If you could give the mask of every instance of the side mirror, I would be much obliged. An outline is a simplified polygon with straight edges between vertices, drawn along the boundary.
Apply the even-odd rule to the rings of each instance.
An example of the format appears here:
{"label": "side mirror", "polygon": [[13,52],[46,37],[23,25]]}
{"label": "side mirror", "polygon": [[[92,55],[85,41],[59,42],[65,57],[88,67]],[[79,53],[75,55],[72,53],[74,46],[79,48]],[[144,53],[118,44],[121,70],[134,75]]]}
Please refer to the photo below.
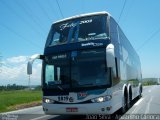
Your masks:
{"label": "side mirror", "polygon": [[114,67],[115,65],[115,58],[114,49],[114,45],[113,44],[109,44],[106,48],[106,59],[107,67]]}
{"label": "side mirror", "polygon": [[30,75],[32,74],[32,62],[29,61],[27,65],[27,74]]}
{"label": "side mirror", "polygon": [[27,74],[30,75],[32,74],[32,65],[35,59],[44,59],[44,56],[39,54],[34,54],[36,55],[32,55],[29,60],[27,66]]}

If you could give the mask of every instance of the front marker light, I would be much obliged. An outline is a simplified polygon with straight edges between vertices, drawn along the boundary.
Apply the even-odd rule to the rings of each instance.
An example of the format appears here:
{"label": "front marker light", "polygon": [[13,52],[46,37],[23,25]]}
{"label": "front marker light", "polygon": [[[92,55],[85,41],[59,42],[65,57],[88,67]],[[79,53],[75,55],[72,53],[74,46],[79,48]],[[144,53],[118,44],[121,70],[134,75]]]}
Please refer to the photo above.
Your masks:
{"label": "front marker light", "polygon": [[43,98],[43,102],[49,104],[55,103],[53,102],[55,101],[48,98]]}
{"label": "front marker light", "polygon": [[103,102],[111,100],[112,96],[111,95],[107,95],[107,96],[98,97],[98,98],[91,99],[92,102],[97,103]]}
{"label": "front marker light", "polygon": [[105,101],[107,101],[111,100],[112,96],[111,95],[107,95],[106,97],[105,95]]}

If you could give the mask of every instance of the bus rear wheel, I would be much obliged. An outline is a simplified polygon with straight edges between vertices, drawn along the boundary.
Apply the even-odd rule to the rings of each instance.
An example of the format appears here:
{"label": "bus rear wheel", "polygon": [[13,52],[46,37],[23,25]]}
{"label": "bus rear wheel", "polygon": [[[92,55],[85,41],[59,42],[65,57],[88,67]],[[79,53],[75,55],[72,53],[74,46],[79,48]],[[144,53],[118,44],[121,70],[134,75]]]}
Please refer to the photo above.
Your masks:
{"label": "bus rear wheel", "polygon": [[138,99],[139,97],[139,100],[142,96],[142,86],[140,86],[139,91]]}
{"label": "bus rear wheel", "polygon": [[128,98],[127,105],[128,110],[131,106],[132,104],[132,92],[130,87]]}
{"label": "bus rear wheel", "polygon": [[123,98],[122,103],[121,113],[124,114],[127,110],[127,97],[126,94]]}

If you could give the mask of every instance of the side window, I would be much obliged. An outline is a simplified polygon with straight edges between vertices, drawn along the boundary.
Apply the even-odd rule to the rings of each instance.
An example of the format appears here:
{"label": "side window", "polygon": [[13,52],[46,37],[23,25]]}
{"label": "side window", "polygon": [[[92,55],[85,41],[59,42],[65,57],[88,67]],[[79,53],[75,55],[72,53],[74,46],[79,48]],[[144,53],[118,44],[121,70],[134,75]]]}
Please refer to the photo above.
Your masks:
{"label": "side window", "polygon": [[118,35],[117,28],[118,30],[117,25],[117,24],[113,18],[111,16],[110,21],[110,36],[113,43],[116,44],[118,41]]}
{"label": "side window", "polygon": [[119,45],[120,43],[120,35],[119,31],[119,27],[118,24],[116,28],[117,30],[117,38]]}

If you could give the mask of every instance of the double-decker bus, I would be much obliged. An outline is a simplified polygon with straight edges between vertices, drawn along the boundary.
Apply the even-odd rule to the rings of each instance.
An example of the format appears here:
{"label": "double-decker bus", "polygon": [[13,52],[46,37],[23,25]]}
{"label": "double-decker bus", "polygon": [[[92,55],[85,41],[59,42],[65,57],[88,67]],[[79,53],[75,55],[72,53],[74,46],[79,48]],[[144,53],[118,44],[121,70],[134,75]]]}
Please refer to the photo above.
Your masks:
{"label": "double-decker bus", "polygon": [[32,74],[32,64],[35,59],[42,59],[42,73],[43,109],[46,114],[111,114],[120,109],[123,113],[129,108],[133,99],[141,96],[142,90],[141,77],[142,79],[141,70],[141,66],[139,57],[134,49],[118,25],[110,14],[106,12],[98,12],[94,13],[84,14],[64,19],[53,23],[50,30],[45,46],[43,55],[37,54],[32,56],[29,60],[27,70],[29,75]]}

